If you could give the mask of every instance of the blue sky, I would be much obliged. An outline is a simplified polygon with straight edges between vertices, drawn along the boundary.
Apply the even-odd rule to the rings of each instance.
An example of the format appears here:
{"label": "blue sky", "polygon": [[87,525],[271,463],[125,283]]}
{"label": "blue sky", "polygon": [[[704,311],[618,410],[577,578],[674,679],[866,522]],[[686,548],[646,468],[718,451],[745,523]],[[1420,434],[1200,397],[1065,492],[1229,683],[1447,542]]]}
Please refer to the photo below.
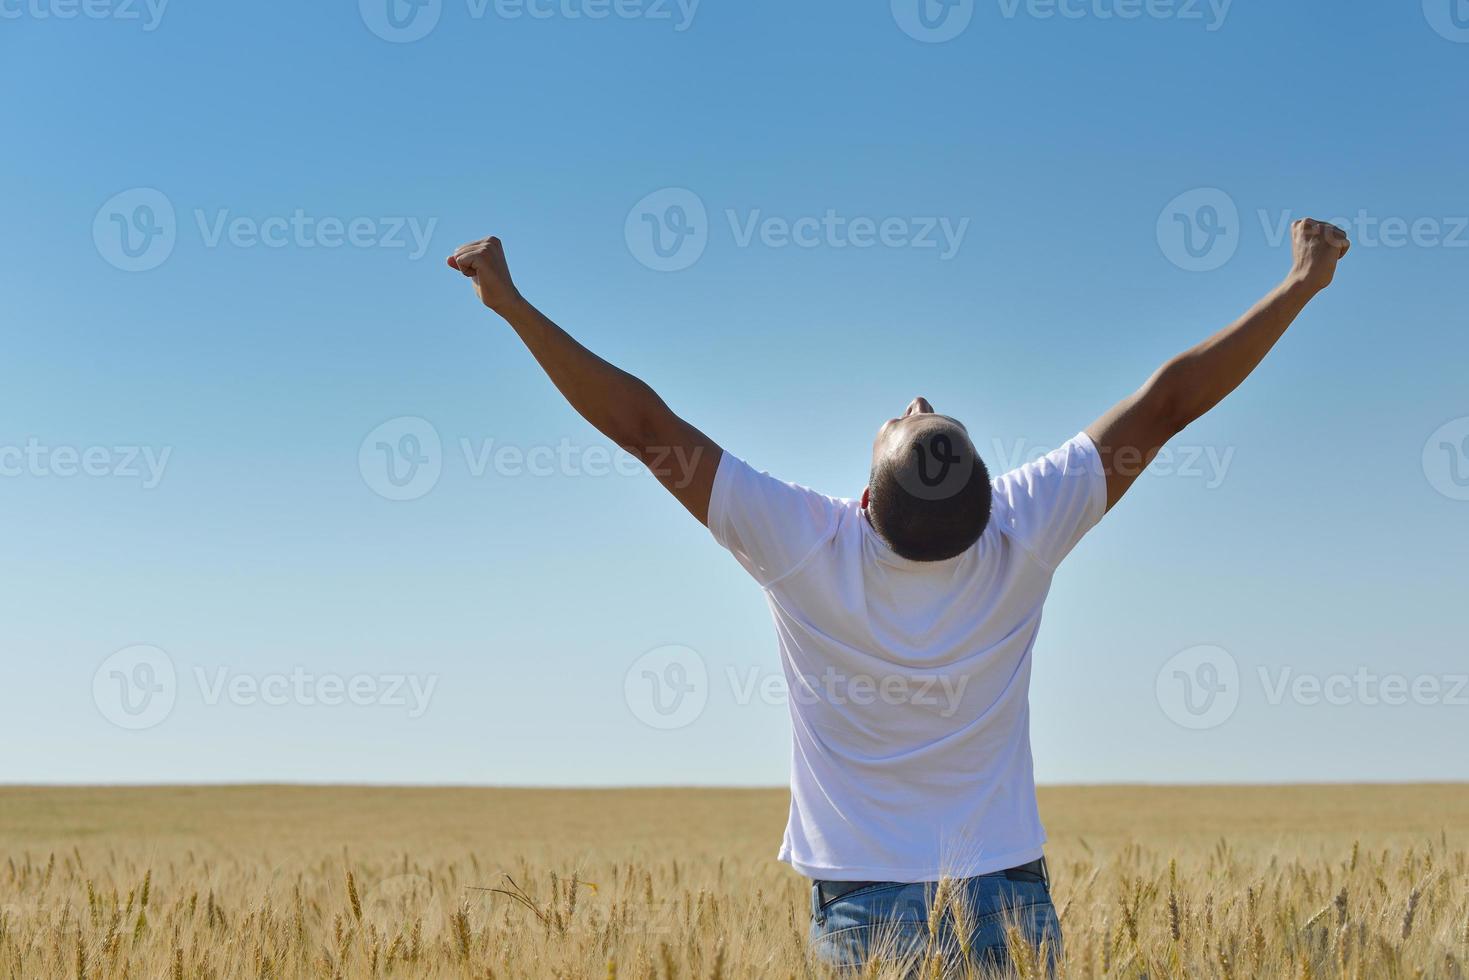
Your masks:
{"label": "blue sky", "polygon": [[[1338,279],[1240,392],[1189,432],[1059,571],[1037,649],[1032,703],[1037,774],[1044,782],[1466,779],[1469,661],[1463,601],[1469,545],[1469,334],[1462,290],[1469,254],[1463,107],[1469,94],[1469,11],[1460,0],[1394,4],[993,0],[953,5],[559,0],[446,0],[310,4],[0,0],[1,158],[0,528],[9,558],[0,574],[6,664],[0,780],[13,782],[277,780],[539,784],[781,784],[788,757],[775,640],[759,590],[648,477],[627,474],[442,258],[462,241],[498,233],[526,294],[591,347],[642,377],[728,449],[785,478],[845,496],[861,492],[872,431],[917,393],[966,421],[994,470],[1065,441],[1172,355],[1235,317],[1287,270],[1281,223],[1306,214],[1348,221],[1359,243]],[[647,666],[693,668],[697,707],[670,726],[641,686]]]}

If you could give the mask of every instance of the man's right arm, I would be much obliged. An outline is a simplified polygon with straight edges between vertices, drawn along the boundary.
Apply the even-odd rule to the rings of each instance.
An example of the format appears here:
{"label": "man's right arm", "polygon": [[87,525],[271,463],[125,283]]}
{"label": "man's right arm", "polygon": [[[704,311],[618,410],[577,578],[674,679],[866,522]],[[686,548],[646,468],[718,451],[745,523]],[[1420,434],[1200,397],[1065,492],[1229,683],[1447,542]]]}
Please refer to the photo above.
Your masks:
{"label": "man's right arm", "polygon": [[1116,405],[1086,430],[1101,457],[1107,482],[1107,509],[1112,508],[1168,441],[1234,391],[1258,365],[1313,297],[1332,282],[1338,262],[1351,246],[1344,232],[1332,225],[1305,219],[1292,228],[1294,261],[1290,275],[1238,321],[1164,365],[1139,390]]}
{"label": "man's right arm", "polygon": [[522,297],[512,280],[500,241],[493,237],[462,245],[449,260],[449,265],[473,280],[481,302],[507,321],[570,405],[604,435],[638,458],[691,514],[707,526],[712,489],[723,451],[699,430],[675,414],[646,383],[593,354]]}

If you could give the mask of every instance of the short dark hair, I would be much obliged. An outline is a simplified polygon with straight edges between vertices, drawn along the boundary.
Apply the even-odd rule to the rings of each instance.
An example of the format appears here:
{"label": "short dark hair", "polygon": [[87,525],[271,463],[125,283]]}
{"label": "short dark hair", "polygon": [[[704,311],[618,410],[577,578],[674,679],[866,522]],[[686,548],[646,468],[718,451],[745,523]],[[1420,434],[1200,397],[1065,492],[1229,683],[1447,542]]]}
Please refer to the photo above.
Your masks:
{"label": "short dark hair", "polygon": [[940,416],[916,425],[901,445],[875,461],[869,481],[868,516],[876,532],[900,557],[919,562],[943,561],[963,553],[979,539],[991,518],[992,494],[989,474],[962,425]]}

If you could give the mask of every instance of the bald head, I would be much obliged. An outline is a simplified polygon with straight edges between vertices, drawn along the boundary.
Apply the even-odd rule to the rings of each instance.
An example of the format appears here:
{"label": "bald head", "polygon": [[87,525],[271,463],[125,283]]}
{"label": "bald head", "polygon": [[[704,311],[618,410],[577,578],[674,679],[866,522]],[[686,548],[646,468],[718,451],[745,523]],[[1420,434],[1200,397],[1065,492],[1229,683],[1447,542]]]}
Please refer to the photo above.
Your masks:
{"label": "bald head", "polygon": [[934,414],[925,401],[917,398],[907,414],[884,425],[876,440],[866,502],[868,517],[877,533],[901,556],[916,561],[941,561],[961,554],[978,540],[989,520],[991,504],[990,477],[965,428],[953,418]]}

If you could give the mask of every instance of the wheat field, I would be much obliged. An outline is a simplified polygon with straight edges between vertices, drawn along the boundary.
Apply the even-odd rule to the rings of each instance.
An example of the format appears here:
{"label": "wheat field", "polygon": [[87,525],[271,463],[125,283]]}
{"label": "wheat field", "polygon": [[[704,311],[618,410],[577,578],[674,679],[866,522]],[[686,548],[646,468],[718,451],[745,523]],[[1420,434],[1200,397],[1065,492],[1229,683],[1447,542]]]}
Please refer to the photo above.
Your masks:
{"label": "wheat field", "polygon": [[[774,861],[788,798],[774,790],[534,790],[251,787],[206,788],[0,789],[0,977],[16,980],[131,978],[586,978],[823,977],[805,952],[810,890],[798,875]],[[1042,791],[1056,901],[1065,929],[1065,977],[1460,977],[1469,954],[1469,785],[1397,787],[1053,788]]]}

